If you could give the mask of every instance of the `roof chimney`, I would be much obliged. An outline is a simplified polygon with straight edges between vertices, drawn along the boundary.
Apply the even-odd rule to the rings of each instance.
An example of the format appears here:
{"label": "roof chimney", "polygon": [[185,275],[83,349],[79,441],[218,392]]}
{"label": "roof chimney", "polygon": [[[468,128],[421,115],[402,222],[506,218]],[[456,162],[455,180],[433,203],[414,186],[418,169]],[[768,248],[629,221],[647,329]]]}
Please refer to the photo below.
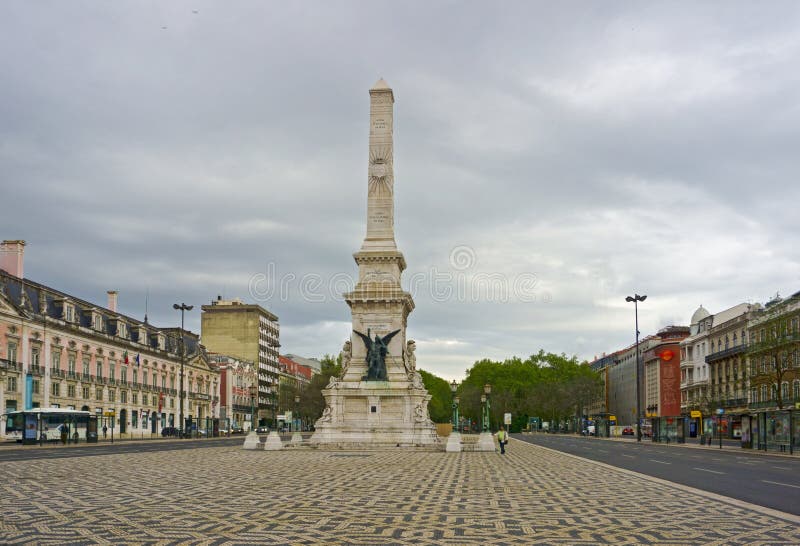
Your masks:
{"label": "roof chimney", "polygon": [[20,279],[24,278],[23,268],[24,264],[24,247],[26,244],[24,240],[4,240],[0,246],[0,268],[6,271],[10,274]]}
{"label": "roof chimney", "polygon": [[114,290],[110,290],[106,292],[108,296],[108,301],[107,308],[113,312],[117,313],[117,304],[118,292]]}

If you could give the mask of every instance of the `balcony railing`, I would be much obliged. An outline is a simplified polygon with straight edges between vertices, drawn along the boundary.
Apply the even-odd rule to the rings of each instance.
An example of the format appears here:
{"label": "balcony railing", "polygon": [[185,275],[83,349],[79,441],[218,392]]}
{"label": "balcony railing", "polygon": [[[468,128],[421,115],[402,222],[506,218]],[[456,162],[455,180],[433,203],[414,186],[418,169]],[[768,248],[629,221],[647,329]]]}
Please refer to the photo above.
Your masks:
{"label": "balcony railing", "polygon": [[5,359],[0,359],[0,368],[3,368],[8,371],[22,371],[22,363]]}
{"label": "balcony railing", "polygon": [[63,378],[62,379],[66,377],[66,373],[64,370],[57,368],[51,368],[51,377],[59,378]]}
{"label": "balcony railing", "polygon": [[705,357],[705,363],[710,363],[718,361],[728,357],[740,354],[747,350],[747,345],[742,344],[727,348],[717,352],[710,354]]}
{"label": "balcony railing", "polygon": [[38,365],[31,365],[29,369],[30,373],[34,375],[44,375],[44,370],[42,366]]}

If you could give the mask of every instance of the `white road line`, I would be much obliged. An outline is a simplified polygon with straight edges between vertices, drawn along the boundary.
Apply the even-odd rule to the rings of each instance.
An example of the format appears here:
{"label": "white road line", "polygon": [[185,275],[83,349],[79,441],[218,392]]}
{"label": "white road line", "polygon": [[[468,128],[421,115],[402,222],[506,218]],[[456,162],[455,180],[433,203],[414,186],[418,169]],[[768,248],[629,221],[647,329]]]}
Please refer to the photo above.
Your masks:
{"label": "white road line", "polygon": [[708,469],[700,468],[695,467],[695,468],[692,469],[702,471],[718,474],[725,474],[725,472],[722,472]]}
{"label": "white road line", "polygon": [[634,458],[636,457],[632,455],[622,454],[623,457]]}
{"label": "white road line", "polygon": [[787,467],[773,466],[773,468],[783,470],[791,470],[791,469]]}
{"label": "white road line", "polygon": [[772,484],[780,485],[800,489],[800,486],[778,482],[771,481],[767,480],[761,480],[762,482]]}
{"label": "white road line", "polygon": [[604,453],[610,453],[606,450],[598,450],[600,449],[596,450],[597,452]]}
{"label": "white road line", "polygon": [[668,465],[673,463],[657,460],[653,459],[649,459],[650,461],[661,464],[666,464]]}

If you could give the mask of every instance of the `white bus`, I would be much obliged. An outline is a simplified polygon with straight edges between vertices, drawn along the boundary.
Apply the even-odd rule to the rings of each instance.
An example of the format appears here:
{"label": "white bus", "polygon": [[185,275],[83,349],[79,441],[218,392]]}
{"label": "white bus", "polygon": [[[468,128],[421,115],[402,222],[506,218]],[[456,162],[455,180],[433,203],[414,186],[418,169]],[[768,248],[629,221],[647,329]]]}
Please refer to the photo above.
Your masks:
{"label": "white bus", "polygon": [[[41,440],[46,441],[62,440],[62,433],[66,433],[67,439],[71,441],[80,440],[86,441],[91,414],[90,412],[63,408],[35,408],[28,410],[11,411],[3,415],[5,426],[4,440],[34,443]],[[92,423],[96,429],[96,420]]]}

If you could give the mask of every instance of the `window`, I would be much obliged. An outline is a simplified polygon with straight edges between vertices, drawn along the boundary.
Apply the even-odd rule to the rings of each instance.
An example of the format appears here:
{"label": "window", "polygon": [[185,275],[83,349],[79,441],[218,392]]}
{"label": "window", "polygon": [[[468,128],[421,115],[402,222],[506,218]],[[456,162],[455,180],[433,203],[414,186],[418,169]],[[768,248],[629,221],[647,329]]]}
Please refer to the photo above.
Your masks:
{"label": "window", "polygon": [[154,371],[152,375],[152,385],[155,389],[157,386],[157,382],[158,376],[157,378],[157,373]]}
{"label": "window", "polygon": [[82,367],[82,371],[84,378],[88,379],[88,377],[90,374],[90,360],[88,356],[84,356],[83,358]]}
{"label": "window", "polygon": [[69,355],[68,360],[68,371],[69,373],[74,375],[76,371],[76,359],[75,355]]}
{"label": "window", "polygon": [[756,388],[752,388],[751,391],[751,403],[757,403],[759,402],[758,397],[758,391]]}
{"label": "window", "polygon": [[17,362],[17,345],[13,342],[9,342],[7,349],[7,358],[10,362],[15,363]]}
{"label": "window", "polygon": [[96,314],[95,313],[93,322],[94,328],[95,329],[99,331],[103,331],[103,323],[102,316],[98,314]]}
{"label": "window", "polygon": [[127,334],[126,325],[124,322],[118,322],[118,336],[123,338],[127,338]]}
{"label": "window", "polygon": [[132,392],[132,404],[134,404],[134,405],[138,404],[138,393],[134,392],[133,394]]}
{"label": "window", "polygon": [[60,383],[58,381],[51,383],[51,395],[55,397],[59,397],[60,395]]}
{"label": "window", "polygon": [[781,398],[784,402],[788,399],[789,395],[789,383],[787,382],[782,382],[781,385]]}
{"label": "window", "polygon": [[69,384],[67,390],[67,396],[70,398],[75,398],[76,394],[76,386],[73,384]]}
{"label": "window", "polygon": [[99,381],[103,378],[103,365],[102,360],[98,360],[96,363],[96,376]]}
{"label": "window", "polygon": [[33,366],[37,366],[37,368],[40,364],[40,349],[36,347],[35,347],[31,349],[31,365]]}
{"label": "window", "polygon": [[175,402],[174,398],[171,397],[169,400],[170,407],[172,410],[175,406]]}
{"label": "window", "polygon": [[41,384],[40,380],[34,378],[33,383],[33,390],[34,394],[40,394],[41,388]]}
{"label": "window", "polygon": [[82,398],[88,400],[90,397],[90,391],[89,387],[83,387],[82,390]]}
{"label": "window", "polygon": [[[8,391],[15,392],[17,389],[17,378],[15,377],[8,377],[7,382],[7,386],[6,390]],[[33,382],[36,383],[36,380]]]}
{"label": "window", "polygon": [[108,392],[108,398],[109,402],[115,402],[116,396],[116,389],[109,389]]}
{"label": "window", "polygon": [[166,377],[164,374],[162,377],[161,385],[162,389],[166,389]]}
{"label": "window", "polygon": [[793,383],[793,397],[796,402],[800,401],[800,380],[795,380]]}
{"label": "window", "polygon": [[54,370],[58,370],[60,366],[60,352],[54,352],[52,353],[51,354],[51,369]]}
{"label": "window", "polygon": [[120,402],[126,405],[128,397],[128,393],[126,390],[122,390],[120,393]]}
{"label": "window", "polygon": [[101,387],[97,387],[96,389],[95,396],[96,400],[101,401],[103,400],[103,388]]}
{"label": "window", "polygon": [[174,390],[175,388],[175,379],[174,375],[170,377],[170,388]]}
{"label": "window", "polygon": [[769,400],[768,393],[768,388],[766,385],[762,385],[761,388],[761,392],[760,401],[762,402],[766,402]]}
{"label": "window", "polygon": [[127,384],[127,367],[125,366],[121,366],[120,373],[120,378],[123,384]]}
{"label": "window", "polygon": [[73,305],[65,304],[65,320],[68,322],[73,322],[74,320],[74,308],[71,306]]}
{"label": "window", "polygon": [[115,363],[112,361],[110,361],[109,370],[109,379],[112,381],[116,380],[115,379]]}
{"label": "window", "polygon": [[143,386],[147,386],[148,382],[148,374],[147,370],[144,370],[142,374],[142,384]]}
{"label": "window", "polygon": [[134,369],[133,371],[132,369],[132,381],[135,385],[138,381],[138,371]]}

